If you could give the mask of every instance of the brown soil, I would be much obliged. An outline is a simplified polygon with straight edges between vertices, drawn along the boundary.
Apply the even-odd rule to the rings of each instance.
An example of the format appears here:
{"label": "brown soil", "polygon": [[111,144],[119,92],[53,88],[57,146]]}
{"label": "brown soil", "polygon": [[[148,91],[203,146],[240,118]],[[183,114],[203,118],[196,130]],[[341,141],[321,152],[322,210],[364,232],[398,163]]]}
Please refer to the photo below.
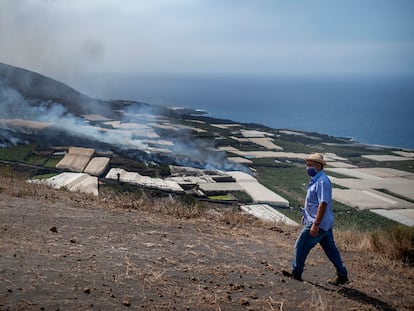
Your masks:
{"label": "brown soil", "polygon": [[150,211],[147,206],[144,210],[119,208],[120,204],[103,197],[97,198],[30,185],[21,181],[2,176],[0,183],[0,310],[252,310],[414,310],[414,269],[386,259],[370,251],[342,250],[343,259],[350,272],[351,283],[342,287],[329,286],[325,280],[334,276],[334,269],[319,247],[313,250],[308,258],[303,283],[283,277],[279,269],[289,267],[298,229],[276,225],[263,224],[215,210],[208,211],[194,218],[181,217]]}

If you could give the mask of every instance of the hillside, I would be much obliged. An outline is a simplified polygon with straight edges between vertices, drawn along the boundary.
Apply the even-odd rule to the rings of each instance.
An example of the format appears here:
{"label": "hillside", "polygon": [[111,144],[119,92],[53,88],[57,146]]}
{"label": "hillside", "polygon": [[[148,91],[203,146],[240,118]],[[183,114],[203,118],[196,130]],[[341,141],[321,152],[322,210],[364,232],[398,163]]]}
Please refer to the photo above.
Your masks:
{"label": "hillside", "polygon": [[[334,210],[337,228],[367,231],[392,227],[399,223],[409,227],[414,227],[414,152],[391,147],[364,145],[340,137],[282,129],[274,129],[258,124],[243,123],[215,118],[197,110],[173,107],[161,107],[143,103],[118,100],[105,102],[90,98],[53,79],[16,67],[0,64],[0,161],[12,162],[15,169],[25,170],[28,179],[49,177],[61,173],[72,178],[65,170],[80,173],[90,172],[87,166],[103,159],[96,159],[98,155],[104,155],[105,164],[91,182],[94,193],[98,193],[98,184],[113,184],[119,172],[119,180],[127,189],[131,184],[146,189],[155,189],[217,203],[252,204],[260,203],[271,204],[265,210],[277,209],[296,223],[300,219],[307,177],[304,171],[304,160],[310,152],[322,152],[328,164],[326,169],[333,183]],[[93,155],[81,161],[84,165],[63,165],[80,159],[75,155],[64,156],[71,147],[93,149]],[[188,174],[198,176],[187,179]],[[88,176],[81,175],[80,182]]]}
{"label": "hillside", "polygon": [[[104,114],[111,114],[110,106],[108,102],[103,101],[91,98],[79,92],[65,84],[35,72],[6,64],[0,62],[0,89],[7,88],[17,91],[28,101],[36,105],[47,102],[54,102],[63,105],[69,113],[76,115],[88,114],[99,109]],[[6,94],[2,94],[1,98]]]}
{"label": "hillside", "polygon": [[351,283],[343,287],[332,287],[325,280],[334,275],[334,271],[319,247],[312,251],[308,260],[303,283],[283,277],[279,270],[289,266],[298,228],[264,223],[228,210],[205,209],[199,206],[187,206],[178,201],[155,199],[143,196],[139,200],[127,194],[120,196],[108,191],[96,197],[47,188],[40,185],[31,185],[3,168],[0,180],[0,310],[125,310],[129,309],[160,310],[412,310],[414,306],[414,270],[371,250],[367,236],[337,231],[337,240],[350,274]]}

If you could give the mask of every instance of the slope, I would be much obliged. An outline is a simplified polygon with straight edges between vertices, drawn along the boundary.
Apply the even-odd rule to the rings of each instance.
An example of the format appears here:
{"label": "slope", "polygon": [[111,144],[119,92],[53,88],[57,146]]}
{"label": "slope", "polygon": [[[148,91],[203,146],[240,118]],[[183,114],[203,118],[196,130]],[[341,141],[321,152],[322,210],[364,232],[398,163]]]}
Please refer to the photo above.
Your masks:
{"label": "slope", "polygon": [[280,269],[289,265],[297,232],[294,228],[272,224],[263,224],[235,213],[211,209],[200,210],[167,200],[145,198],[132,202],[127,194],[118,198],[107,193],[97,198],[31,185],[3,174],[0,180],[0,309],[16,310],[89,309],[213,310],[409,310],[414,307],[414,280],[413,269],[385,259],[367,249],[342,249],[343,256],[351,275],[352,282],[344,287],[329,287],[325,280],[335,273],[320,249],[314,249],[309,258],[304,283],[288,279],[279,274]]}
{"label": "slope", "polygon": [[77,91],[65,84],[35,72],[3,63],[0,63],[0,89],[6,87],[13,89],[22,95],[26,100],[37,104],[40,102],[55,102],[64,106],[68,112],[77,115],[93,113],[99,110],[102,115],[112,115],[109,103],[101,100],[93,99]]}

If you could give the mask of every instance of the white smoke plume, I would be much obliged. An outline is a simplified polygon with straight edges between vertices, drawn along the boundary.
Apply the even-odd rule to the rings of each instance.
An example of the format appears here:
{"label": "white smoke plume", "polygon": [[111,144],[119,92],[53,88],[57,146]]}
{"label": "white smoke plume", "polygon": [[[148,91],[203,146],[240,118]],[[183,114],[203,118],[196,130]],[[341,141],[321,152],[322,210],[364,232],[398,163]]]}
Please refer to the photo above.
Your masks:
{"label": "white smoke plume", "polygon": [[[173,122],[180,123],[180,117],[176,112],[165,107],[150,105],[142,103],[118,101],[120,110],[115,113],[109,102],[94,100],[59,82],[29,71],[6,65],[0,64],[0,108],[0,145],[24,143],[31,139],[35,139],[33,132],[46,138],[41,143],[52,145],[59,142],[60,133],[65,137],[61,143],[66,144],[78,143],[78,146],[104,146],[115,151],[122,151],[135,158],[144,161],[165,162],[200,168],[212,168],[224,170],[243,170],[244,166],[230,162],[226,158],[225,153],[215,149],[213,141],[194,138],[190,128]],[[109,117],[113,122],[98,121],[92,122],[81,116],[91,114]],[[175,128],[167,131],[165,127]]]}
{"label": "white smoke plume", "polygon": [[[250,170],[244,166],[227,160],[225,152],[219,151],[215,148],[213,141],[202,139],[196,139],[192,134],[191,128],[189,128],[178,126],[179,130],[169,130],[162,132],[157,132],[161,134],[160,140],[168,140],[172,142],[172,145],[167,147],[171,152],[171,155],[174,159],[175,164],[192,167],[207,169],[217,169],[226,171],[231,170],[235,170],[244,171],[250,173]],[[122,121],[127,122],[131,121],[131,116],[144,115],[157,119],[164,114],[170,114],[173,112],[164,107],[149,105],[142,105],[140,106],[133,106],[125,110],[125,117]],[[177,124],[170,124],[170,120],[166,123],[173,126]],[[157,121],[163,123],[161,119]]]}
{"label": "white smoke plume", "polygon": [[[47,101],[43,101],[35,104],[28,102],[18,91],[7,86],[0,82],[0,119],[5,120],[21,119],[21,120],[42,122],[56,130],[63,131],[73,136],[89,139],[123,148],[145,149],[148,146],[138,139],[135,139],[131,133],[126,131],[105,131],[98,127],[92,126],[84,119],[67,112],[67,109],[59,103]],[[12,144],[20,143],[21,139],[16,134],[13,138],[9,132],[0,131],[0,135]],[[16,127],[11,127],[9,123],[3,123],[1,128],[16,131]]]}

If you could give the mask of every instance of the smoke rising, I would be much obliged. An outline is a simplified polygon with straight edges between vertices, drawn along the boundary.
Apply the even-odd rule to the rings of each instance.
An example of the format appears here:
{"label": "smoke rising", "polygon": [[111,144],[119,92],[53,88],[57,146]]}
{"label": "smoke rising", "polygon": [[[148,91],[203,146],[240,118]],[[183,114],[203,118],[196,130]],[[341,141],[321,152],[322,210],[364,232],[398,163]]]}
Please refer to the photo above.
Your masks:
{"label": "smoke rising", "polygon": [[[98,127],[93,126],[83,118],[74,115],[68,112],[66,107],[59,103],[52,101],[26,100],[20,92],[6,85],[0,80],[0,111],[1,119],[18,119],[42,122],[54,128],[52,129],[62,131],[74,136],[85,138],[108,144],[112,144],[122,148],[128,148],[145,149],[147,145],[140,140],[134,138],[130,132],[114,131],[106,131]],[[4,140],[8,141],[12,144],[20,143],[21,139],[17,135],[18,127],[21,127],[21,123],[14,126],[12,122],[4,123],[1,125],[4,130],[0,130],[0,134]],[[10,131],[16,132],[14,137],[11,136]]]}
{"label": "smoke rising", "polygon": [[172,127],[176,126],[176,130],[158,130],[159,138],[161,140],[171,141],[173,145],[164,147],[171,151],[171,155],[164,155],[161,160],[156,154],[147,153],[147,160],[155,160],[155,162],[163,162],[167,161],[171,164],[198,168],[203,169],[217,169],[227,171],[233,170],[251,173],[247,167],[227,160],[225,152],[219,151],[214,147],[214,142],[204,139],[196,139],[192,134],[192,128],[172,123],[170,118],[167,123],[164,116],[168,116],[173,119],[179,117],[172,111],[164,107],[151,105],[141,105],[139,106],[133,106],[125,110],[124,115],[123,122],[144,122],[133,116],[146,116],[147,120],[146,125],[150,119],[149,123],[158,122],[160,125],[165,124]]}
{"label": "smoke rising", "polygon": [[[164,107],[135,102],[115,101],[111,103],[92,99],[59,82],[26,70],[0,63],[0,142],[1,146],[27,143],[30,139],[35,142],[42,135],[43,145],[60,143],[64,145],[75,143],[79,146],[104,146],[115,151],[122,151],[142,161],[173,164],[202,168],[228,170],[244,170],[244,166],[230,162],[225,158],[225,153],[217,151],[214,147],[214,142],[203,139],[194,139],[191,127],[180,124],[182,117],[175,111]],[[91,114],[99,116],[97,120],[91,119]]]}

